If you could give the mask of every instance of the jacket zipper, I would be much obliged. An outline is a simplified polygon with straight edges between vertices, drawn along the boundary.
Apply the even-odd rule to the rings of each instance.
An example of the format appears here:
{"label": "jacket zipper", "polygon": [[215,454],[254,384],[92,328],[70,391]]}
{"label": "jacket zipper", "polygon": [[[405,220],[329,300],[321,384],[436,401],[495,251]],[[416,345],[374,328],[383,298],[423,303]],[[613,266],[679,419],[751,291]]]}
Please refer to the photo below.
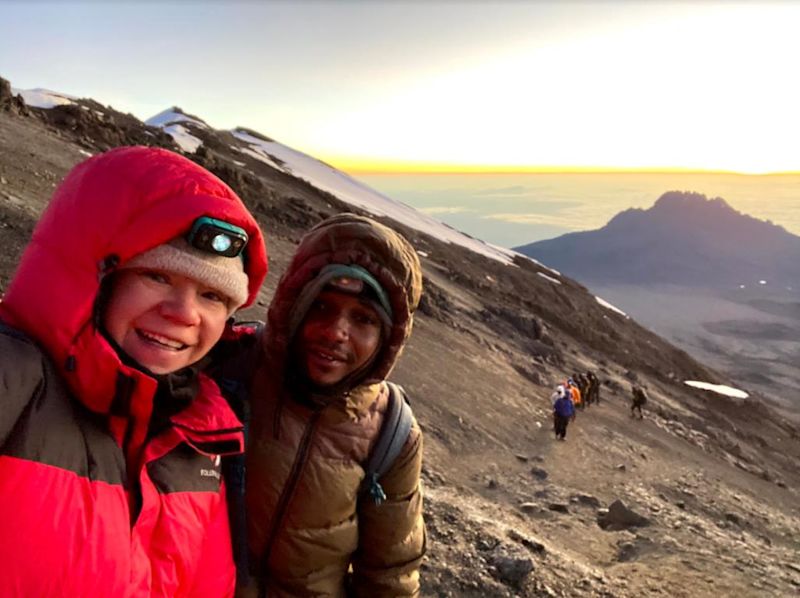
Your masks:
{"label": "jacket zipper", "polygon": [[314,411],[311,416],[300,441],[298,451],[276,507],[272,525],[264,550],[262,564],[262,583],[261,596],[265,595],[268,576],[268,564],[272,546],[282,525],[285,513],[307,459],[312,438],[322,411]]}

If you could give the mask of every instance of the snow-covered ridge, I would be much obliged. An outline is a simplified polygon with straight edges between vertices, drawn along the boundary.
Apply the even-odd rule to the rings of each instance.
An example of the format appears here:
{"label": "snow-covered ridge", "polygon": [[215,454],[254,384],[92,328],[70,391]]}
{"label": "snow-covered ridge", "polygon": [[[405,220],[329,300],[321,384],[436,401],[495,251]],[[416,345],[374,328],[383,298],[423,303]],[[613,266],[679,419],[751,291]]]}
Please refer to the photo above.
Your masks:
{"label": "snow-covered ridge", "polygon": [[321,190],[328,192],[345,202],[359,207],[375,215],[386,216],[438,239],[463,246],[485,256],[510,265],[517,253],[507,249],[498,247],[470,237],[445,225],[407,205],[392,199],[372,189],[342,172],[308,155],[274,141],[266,141],[241,130],[234,130],[233,135],[248,146],[239,149],[244,153],[258,159],[271,166],[305,180]]}
{"label": "snow-covered ridge", "polygon": [[17,89],[12,87],[12,93],[15,95],[20,95],[28,106],[39,108],[50,109],[60,105],[64,105],[73,104],[78,98],[68,95],[41,88],[26,90]]}

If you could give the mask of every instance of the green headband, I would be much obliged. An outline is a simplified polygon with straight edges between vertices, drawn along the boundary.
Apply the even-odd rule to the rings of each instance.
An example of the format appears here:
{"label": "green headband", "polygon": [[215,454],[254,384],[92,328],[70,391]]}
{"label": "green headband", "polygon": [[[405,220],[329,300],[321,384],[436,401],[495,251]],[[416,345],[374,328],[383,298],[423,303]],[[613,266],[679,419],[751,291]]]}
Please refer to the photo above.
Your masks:
{"label": "green headband", "polygon": [[[374,293],[379,304],[391,321],[393,314],[388,295],[380,284],[365,268],[356,265],[330,264],[322,269],[316,279],[323,286],[332,286],[339,291],[360,294],[365,283]],[[364,284],[350,284],[359,282]]]}

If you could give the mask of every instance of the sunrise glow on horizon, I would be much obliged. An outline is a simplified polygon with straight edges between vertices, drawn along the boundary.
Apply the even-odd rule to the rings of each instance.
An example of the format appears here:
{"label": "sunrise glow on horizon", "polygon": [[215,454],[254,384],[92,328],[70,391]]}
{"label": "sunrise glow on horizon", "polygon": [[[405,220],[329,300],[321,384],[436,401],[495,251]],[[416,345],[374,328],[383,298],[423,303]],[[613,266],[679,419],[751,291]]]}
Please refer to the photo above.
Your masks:
{"label": "sunrise glow on horizon", "polygon": [[754,171],[650,166],[646,167],[602,166],[559,166],[555,165],[535,166],[516,166],[433,163],[356,161],[341,160],[335,157],[322,160],[338,169],[353,175],[367,174],[371,175],[414,174],[423,175],[428,174],[437,175],[456,174],[461,175],[476,174],[487,175],[496,174],[500,175],[513,174],[704,174],[708,175],[725,174],[751,176],[791,176],[800,175],[800,171]]}
{"label": "sunrise glow on horizon", "polygon": [[42,87],[99,101],[144,120],[175,104],[220,130],[244,126],[351,173],[715,172],[753,174],[800,172],[796,141],[800,136],[800,79],[794,76],[800,48],[800,4],[784,2],[576,2],[516,1],[491,4],[451,0],[420,3],[396,2],[165,2],[156,4],[76,2],[52,3],[11,3],[4,6],[4,20],[13,25],[0,40],[0,74],[18,88]]}

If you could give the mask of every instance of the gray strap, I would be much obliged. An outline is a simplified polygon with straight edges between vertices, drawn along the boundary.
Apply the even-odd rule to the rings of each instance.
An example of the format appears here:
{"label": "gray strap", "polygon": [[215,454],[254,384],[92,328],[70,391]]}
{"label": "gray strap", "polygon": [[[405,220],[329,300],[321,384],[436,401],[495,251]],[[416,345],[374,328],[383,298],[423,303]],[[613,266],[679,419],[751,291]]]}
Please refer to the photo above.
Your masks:
{"label": "gray strap", "polygon": [[402,387],[394,383],[386,381],[389,392],[389,399],[387,411],[380,432],[378,440],[371,453],[365,469],[366,474],[362,487],[362,491],[368,491],[377,505],[387,499],[379,481],[390,469],[402,451],[409,436],[413,420],[413,416],[406,393]]}

